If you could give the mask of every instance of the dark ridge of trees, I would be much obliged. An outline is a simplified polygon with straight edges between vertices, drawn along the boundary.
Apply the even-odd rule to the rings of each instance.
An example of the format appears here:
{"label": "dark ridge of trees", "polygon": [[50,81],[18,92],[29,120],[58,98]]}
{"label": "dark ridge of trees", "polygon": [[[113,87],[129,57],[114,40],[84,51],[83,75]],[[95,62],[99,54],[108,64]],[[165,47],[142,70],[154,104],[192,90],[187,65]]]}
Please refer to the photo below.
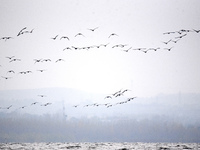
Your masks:
{"label": "dark ridge of trees", "polygon": [[62,116],[57,114],[53,115],[46,114],[41,116],[26,114],[18,114],[12,115],[1,113],[0,116],[0,142],[200,142],[200,125],[197,124],[192,126],[185,126],[179,122],[170,120],[166,121],[165,116],[158,116],[153,119],[145,119],[138,121],[134,118],[130,119],[120,118],[111,119],[107,120],[96,117],[88,118],[72,118],[65,120]]}

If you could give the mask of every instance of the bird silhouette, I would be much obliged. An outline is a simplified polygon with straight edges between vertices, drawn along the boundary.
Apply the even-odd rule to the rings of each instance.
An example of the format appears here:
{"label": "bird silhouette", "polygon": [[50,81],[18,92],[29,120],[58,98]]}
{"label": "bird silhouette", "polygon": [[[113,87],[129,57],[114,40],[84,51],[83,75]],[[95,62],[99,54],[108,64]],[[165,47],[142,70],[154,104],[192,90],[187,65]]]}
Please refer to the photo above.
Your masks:
{"label": "bird silhouette", "polygon": [[177,43],[180,39],[176,40],[172,40],[171,42]]}
{"label": "bird silhouette", "polygon": [[40,102],[34,102],[30,105],[35,105]]}
{"label": "bird silhouette", "polygon": [[78,33],[73,37],[81,36],[85,37],[82,33]]}
{"label": "bird silhouette", "polygon": [[38,95],[38,96],[43,98],[48,96],[44,95]]}
{"label": "bird silhouette", "polygon": [[12,70],[10,70],[6,73],[16,73]]}
{"label": "bird silhouette", "polygon": [[112,96],[107,96],[103,99],[110,99],[108,98],[112,99]]}
{"label": "bird silhouette", "polygon": [[157,50],[161,48],[159,47],[155,48],[149,48],[148,51],[151,50],[157,51]]}
{"label": "bird silhouette", "polygon": [[21,29],[17,35],[18,36],[22,34],[23,30],[27,29],[27,27],[25,27]]}
{"label": "bird silhouette", "polygon": [[40,105],[42,106],[47,106],[53,104],[51,103],[47,103],[45,104]]}
{"label": "bird silhouette", "polygon": [[177,33],[175,32],[166,32],[164,33],[162,34],[168,34]]}
{"label": "bird silhouette", "polygon": [[176,39],[180,39],[187,35],[188,34],[186,34],[182,35],[174,38]]}
{"label": "bird silhouette", "polygon": [[0,39],[1,41],[1,39],[6,41],[10,39],[15,39],[12,37],[3,37]]}
{"label": "bird silhouette", "polygon": [[51,61],[51,59],[43,59],[42,62],[47,62]]}
{"label": "bird silhouette", "polygon": [[68,50],[73,50],[69,47],[67,47],[63,49],[63,51]]}
{"label": "bird silhouette", "polygon": [[56,40],[58,36],[57,34],[55,37],[54,37],[50,39]]}
{"label": "bird silhouette", "polygon": [[113,34],[110,34],[108,38],[112,37],[113,36],[119,36],[115,33],[111,33]]}
{"label": "bird silhouette", "polygon": [[23,106],[18,109],[23,109],[28,106]]}
{"label": "bird silhouette", "polygon": [[6,58],[10,59],[10,60],[16,56],[14,56],[8,57],[8,55]]}
{"label": "bird silhouette", "polygon": [[42,62],[42,59],[34,59],[35,63],[33,64],[39,63],[37,62]]}
{"label": "bird silhouette", "polygon": [[164,50],[166,50],[171,51],[171,50],[173,47],[169,48],[164,48]]}
{"label": "bird silhouette", "polygon": [[133,48],[131,47],[125,50],[123,50],[121,51],[127,52]]}
{"label": "bird silhouette", "polygon": [[3,78],[7,80],[7,79],[11,79],[13,77],[8,77],[0,76]]}
{"label": "bird silhouette", "polygon": [[161,42],[167,45],[171,40],[172,39],[170,39],[169,41],[163,42]]}
{"label": "bird silhouette", "polygon": [[93,32],[100,27],[98,27],[91,29],[91,28],[87,30],[89,30]]}
{"label": "bird silhouette", "polygon": [[62,36],[60,39],[60,40],[65,39],[70,40],[69,37],[65,36]]}
{"label": "bird silhouette", "polygon": [[21,61],[21,59],[11,59],[9,62]]}
{"label": "bird silhouette", "polygon": [[56,63],[62,61],[64,61],[64,59],[59,59],[54,62]]}
{"label": "bird silhouette", "polygon": [[36,70],[42,73],[43,72],[47,70],[43,69],[39,69],[41,70]]}
{"label": "bird silhouette", "polygon": [[25,71],[21,71],[21,72],[18,73],[20,74],[26,74],[26,72]]}
{"label": "bird silhouette", "polygon": [[13,106],[11,105],[7,107],[5,108],[8,109],[9,109]]}
{"label": "bird silhouette", "polygon": [[197,30],[193,29],[194,32],[199,33],[200,31],[200,30]]}

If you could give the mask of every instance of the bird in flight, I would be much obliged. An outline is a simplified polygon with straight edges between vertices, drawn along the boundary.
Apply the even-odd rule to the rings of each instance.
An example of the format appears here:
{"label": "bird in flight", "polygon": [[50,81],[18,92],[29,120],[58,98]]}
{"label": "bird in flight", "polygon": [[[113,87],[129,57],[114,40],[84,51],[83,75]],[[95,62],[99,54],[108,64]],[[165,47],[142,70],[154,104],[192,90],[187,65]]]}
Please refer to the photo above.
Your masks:
{"label": "bird in flight", "polygon": [[40,70],[36,70],[42,73],[43,72],[47,70],[41,69]]}
{"label": "bird in flight", "polygon": [[58,59],[58,61],[57,59],[55,63],[59,62],[60,61],[64,61],[64,59]]}
{"label": "bird in flight", "polygon": [[108,38],[112,37],[113,36],[119,36],[117,34],[113,33],[111,34],[110,34]]}
{"label": "bird in flight", "polygon": [[43,59],[42,62],[46,62],[51,61],[51,59]]}
{"label": "bird in flight", "polygon": [[57,40],[55,39],[59,36],[57,35],[54,37],[50,39]]}
{"label": "bird in flight", "polygon": [[21,59],[14,59],[10,60],[10,62],[19,61],[21,61]]}
{"label": "bird in flight", "polygon": [[63,51],[68,50],[73,50],[69,47],[67,47],[63,49]]}
{"label": "bird in flight", "polygon": [[35,105],[39,102],[34,102],[30,105]]}
{"label": "bird in flight", "polygon": [[1,41],[1,39],[6,41],[10,39],[13,39],[13,37],[3,37],[0,39]]}
{"label": "bird in flight", "polygon": [[45,104],[40,105],[42,106],[47,106],[53,104],[51,103],[47,103]]}
{"label": "bird in flight", "polygon": [[60,40],[65,39],[70,40],[69,37],[65,36],[62,36],[60,39]]}
{"label": "bird in flight", "polygon": [[10,70],[6,73],[16,73],[12,70]]}
{"label": "bird in flight", "polygon": [[38,96],[43,98],[44,97],[48,97],[45,95],[38,95]]}
{"label": "bird in flight", "polygon": [[23,109],[28,106],[23,106],[18,109]]}
{"label": "bird in flight", "polygon": [[11,104],[10,106],[5,109],[9,109],[13,106]]}
{"label": "bird in flight", "polygon": [[41,62],[43,60],[41,59],[34,59],[35,63],[34,64],[38,62]]}
{"label": "bird in flight", "polygon": [[200,31],[200,30],[197,30],[193,29],[194,32],[199,33]]}
{"label": "bird in flight", "polygon": [[12,56],[10,57],[5,57],[7,58],[11,60],[11,59],[15,57],[16,56]]}
{"label": "bird in flight", "polygon": [[107,96],[103,99],[108,99],[108,98],[112,99],[112,96]]}
{"label": "bird in flight", "polygon": [[75,37],[80,36],[86,37],[81,33],[77,33],[75,36]]}
{"label": "bird in flight", "polygon": [[125,50],[123,50],[121,51],[127,52],[133,48],[131,47]]}
{"label": "bird in flight", "polygon": [[7,80],[7,79],[11,79],[13,77],[8,77],[0,76],[3,78]]}
{"label": "bird in flight", "polygon": [[169,48],[164,48],[164,50],[166,50],[171,51],[171,50],[173,47]]}
{"label": "bird in flight", "polygon": [[183,34],[185,35],[182,35],[174,38],[176,39],[178,39],[176,38],[180,39],[187,35],[188,34]]}
{"label": "bird in flight", "polygon": [[93,32],[100,27],[95,27],[97,28],[91,28],[87,30],[89,30]]}
{"label": "bird in flight", "polygon": [[162,33],[165,34],[171,34],[176,32],[164,32],[166,33]]}
{"label": "bird in flight", "polygon": [[169,41],[163,42],[163,43],[167,45],[171,40],[171,38]]}
{"label": "bird in flight", "polygon": [[23,30],[27,29],[27,27],[23,27],[25,28],[21,29],[17,35],[18,36],[22,34],[23,34]]}

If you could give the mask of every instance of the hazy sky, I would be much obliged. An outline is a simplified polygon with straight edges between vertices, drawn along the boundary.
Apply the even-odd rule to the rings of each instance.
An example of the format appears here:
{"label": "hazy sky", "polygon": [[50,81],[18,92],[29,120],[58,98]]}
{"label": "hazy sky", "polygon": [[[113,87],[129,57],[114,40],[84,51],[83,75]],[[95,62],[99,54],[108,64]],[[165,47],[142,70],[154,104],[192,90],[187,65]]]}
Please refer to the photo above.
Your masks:
{"label": "hazy sky", "polygon": [[[13,37],[13,39],[4,40],[0,40],[0,90],[17,89],[31,89],[47,87],[65,87],[79,89],[88,91],[92,93],[111,93],[124,88],[131,89],[133,94],[140,97],[152,96],[162,93],[172,93],[185,92],[200,93],[200,49],[200,33],[195,32],[193,29],[200,30],[200,0],[142,0],[138,1],[134,0],[58,0],[55,1],[51,0],[20,0],[16,1],[6,0],[0,0],[0,38],[5,37]],[[81,48],[82,47],[99,45],[108,43],[107,47],[94,48],[77,50],[73,50],[72,46]],[[157,48],[161,48],[156,51],[151,50],[146,53],[132,49],[143,48]],[[190,30],[190,32],[163,34],[163,33],[183,30],[181,29]],[[35,63],[34,59],[51,59],[51,62],[43,62]],[[25,27],[27,32],[19,36],[16,35]],[[112,47],[119,44],[127,44],[124,48]],[[170,40],[180,40],[176,43],[171,41],[167,44],[162,43]],[[18,72],[30,71],[33,73],[21,74]],[[63,36],[67,36],[70,40],[65,39],[59,40]],[[93,32],[87,29],[99,27]],[[119,36],[112,36],[108,38],[111,33],[115,33]],[[84,36],[74,36],[81,32]],[[72,50],[62,50],[67,47],[72,48]],[[52,40],[56,35],[58,35],[57,40]],[[20,61],[15,61],[9,62],[14,59],[20,59]],[[64,60],[56,63],[59,58]],[[11,60],[5,58],[14,56]],[[164,50],[172,47],[171,51]],[[15,73],[7,72],[12,69]],[[131,48],[128,52],[122,51]],[[7,80],[3,77],[12,77]],[[177,37],[187,34],[182,38]],[[33,33],[27,33],[33,29]],[[41,69],[45,72],[37,71]]]}

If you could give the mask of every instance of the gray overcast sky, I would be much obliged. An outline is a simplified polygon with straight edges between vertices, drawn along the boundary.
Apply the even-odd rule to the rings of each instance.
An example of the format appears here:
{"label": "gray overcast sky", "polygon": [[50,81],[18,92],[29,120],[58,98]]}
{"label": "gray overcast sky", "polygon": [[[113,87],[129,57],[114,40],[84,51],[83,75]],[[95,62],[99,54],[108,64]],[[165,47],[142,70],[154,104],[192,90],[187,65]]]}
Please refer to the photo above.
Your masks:
{"label": "gray overcast sky", "polygon": [[[66,87],[85,90],[94,93],[111,93],[122,88],[130,88],[134,94],[142,97],[155,95],[161,93],[193,92],[200,93],[200,49],[200,33],[193,32],[193,29],[200,30],[200,0],[142,0],[138,1],[132,0],[65,0],[45,0],[41,1],[21,0],[16,1],[6,0],[0,0],[0,38],[10,36],[14,39],[4,40],[0,40],[0,77],[0,90],[17,89],[28,89],[48,87]],[[174,33],[168,35],[163,33],[171,31],[178,31],[182,29],[191,30],[186,36],[182,38],[176,43],[170,42],[167,44],[162,43],[169,40],[179,40],[175,38],[184,34]],[[97,45],[109,43],[107,47],[95,48],[87,50],[69,50],[63,51],[64,48],[73,46],[80,47]],[[139,51],[131,50],[127,52],[122,51],[131,48],[154,48],[161,47],[156,51],[149,51],[146,53]],[[24,34],[17,37],[18,31],[27,26],[26,32],[34,29],[32,34]],[[34,64],[34,59],[51,59],[51,62],[42,62]],[[14,56],[22,61],[9,62],[8,56]],[[118,44],[126,44],[125,48],[113,48],[111,47]],[[19,74],[19,72],[29,70],[34,73],[23,75]],[[98,27],[98,29],[93,32],[87,29]],[[111,33],[115,33],[119,36],[108,37]],[[59,40],[63,36],[68,36],[70,40],[65,39]],[[16,74],[6,73],[10,70],[14,70]],[[86,36],[74,36],[80,32]],[[173,47],[171,52],[163,49]],[[52,38],[58,35],[57,41],[52,40]],[[54,62],[59,59],[65,60],[57,63]],[[45,69],[43,73],[38,72],[41,69]],[[13,77],[7,80],[2,77]]]}

